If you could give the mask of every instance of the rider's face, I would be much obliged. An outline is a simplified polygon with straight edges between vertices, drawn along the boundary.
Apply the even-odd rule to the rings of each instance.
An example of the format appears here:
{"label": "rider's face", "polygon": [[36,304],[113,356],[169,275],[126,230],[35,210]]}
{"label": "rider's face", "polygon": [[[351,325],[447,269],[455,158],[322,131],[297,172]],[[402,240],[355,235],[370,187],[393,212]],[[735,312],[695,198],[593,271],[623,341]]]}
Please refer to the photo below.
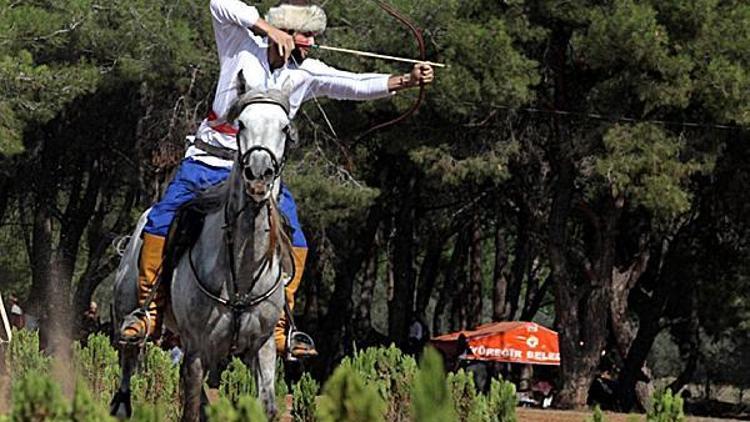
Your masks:
{"label": "rider's face", "polygon": [[296,32],[293,35],[296,46],[295,53],[296,51],[295,58],[299,61],[303,61],[308,55],[310,50],[315,43],[315,33],[309,32],[304,33]]}

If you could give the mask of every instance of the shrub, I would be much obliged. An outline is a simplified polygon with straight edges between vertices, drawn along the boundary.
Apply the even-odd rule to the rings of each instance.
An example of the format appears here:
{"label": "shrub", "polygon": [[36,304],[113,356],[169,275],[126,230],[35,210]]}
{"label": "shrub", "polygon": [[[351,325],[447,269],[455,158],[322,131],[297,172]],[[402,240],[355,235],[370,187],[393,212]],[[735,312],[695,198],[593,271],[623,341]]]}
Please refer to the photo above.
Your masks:
{"label": "shrub", "polygon": [[27,373],[33,372],[39,374],[44,374],[49,372],[51,359],[40,351],[39,337],[37,331],[21,329],[13,331],[13,340],[9,344],[6,356],[7,369],[9,368],[11,376],[16,379],[20,379],[25,377]]}
{"label": "shrub", "polygon": [[455,412],[451,396],[448,389],[442,359],[439,353],[433,348],[426,349],[415,377],[412,393],[413,414],[415,422],[452,422],[456,420]]}
{"label": "shrub", "polygon": [[409,414],[411,399],[411,388],[417,368],[415,360],[410,356],[403,354],[401,350],[392,345],[387,348],[369,348],[356,354],[351,358],[344,359],[341,366],[351,366],[368,384],[372,383],[376,385],[381,396],[387,403],[387,409],[386,420],[393,421],[404,421],[410,419]]}
{"label": "shrub", "polygon": [[264,409],[258,400],[254,396],[246,395],[238,397],[236,407],[232,403],[227,397],[221,397],[219,401],[207,408],[207,417],[208,421],[225,422],[243,422],[247,421],[260,422],[266,422],[267,418]]}
{"label": "shrub", "polygon": [[145,404],[157,406],[162,405],[166,407],[167,416],[172,418],[176,417],[179,406],[179,368],[172,364],[169,354],[153,344],[148,343],[138,371],[132,378],[131,386],[134,402],[141,405]]}
{"label": "shrub", "polygon": [[[137,405],[134,410],[130,421],[135,422],[161,422],[169,418],[165,417],[166,412],[163,406],[156,404],[143,404],[141,405]],[[177,419],[174,414],[171,419]]]}
{"label": "shrub", "polygon": [[277,408],[277,420],[286,412],[286,396],[289,392],[289,387],[286,382],[284,377],[285,371],[284,364],[282,359],[277,359],[276,363],[275,378],[275,384],[274,389]]}
{"label": "shrub", "polygon": [[447,382],[454,404],[458,419],[462,421],[468,421],[472,414],[472,410],[477,404],[477,394],[472,374],[461,369],[458,372],[449,374]]}
{"label": "shrub", "polygon": [[315,422],[316,404],[315,400],[319,390],[319,384],[311,377],[309,373],[305,372],[298,382],[293,386],[293,401],[291,414],[294,421],[299,422]]}
{"label": "shrub", "polygon": [[685,420],[685,416],[683,410],[683,400],[680,396],[672,394],[671,390],[667,390],[663,392],[657,392],[653,395],[651,408],[647,413],[647,422],[681,422]]}
{"label": "shrub", "polygon": [[13,384],[12,393],[13,404],[12,411],[12,420],[20,422],[59,421],[67,419],[68,413],[68,406],[64,399],[59,385],[48,376],[37,372],[30,371],[25,373],[23,377],[16,379]]}
{"label": "shrub", "polygon": [[70,420],[74,422],[84,422],[95,421],[99,422],[114,421],[114,418],[110,417],[108,410],[104,405],[105,401],[96,400],[92,398],[92,394],[85,382],[79,381],[76,386],[70,416]]}
{"label": "shrub", "polygon": [[386,404],[380,395],[376,386],[371,384],[367,384],[361,375],[350,366],[341,365],[336,369],[323,388],[323,394],[319,402],[317,410],[317,416],[320,422],[377,422],[385,420]]}
{"label": "shrub", "polygon": [[110,344],[107,336],[100,334],[94,334],[89,336],[85,347],[82,347],[78,342],[74,343],[73,355],[75,368],[77,372],[88,384],[95,399],[106,401],[112,396],[118,385],[120,370],[117,352]]}
{"label": "shrub", "polygon": [[256,397],[258,396],[254,378],[250,371],[241,359],[234,357],[225,370],[221,373],[219,390],[220,396],[227,398],[231,404],[236,405],[241,397],[246,395]]}
{"label": "shrub", "polygon": [[591,419],[588,419],[588,421],[593,422],[605,422],[606,420],[601,409],[599,405],[595,405],[593,409],[593,413]]}
{"label": "shrub", "polygon": [[490,419],[491,422],[513,422],[517,421],[516,410],[518,399],[517,399],[515,386],[513,383],[497,379],[492,379],[491,386],[487,397]]}

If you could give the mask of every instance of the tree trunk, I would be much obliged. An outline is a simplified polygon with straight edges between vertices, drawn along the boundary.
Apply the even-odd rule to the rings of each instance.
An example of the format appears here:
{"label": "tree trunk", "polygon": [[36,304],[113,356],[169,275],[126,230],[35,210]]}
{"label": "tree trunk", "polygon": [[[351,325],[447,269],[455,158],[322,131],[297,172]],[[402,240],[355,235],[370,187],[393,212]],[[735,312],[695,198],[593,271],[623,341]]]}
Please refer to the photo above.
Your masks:
{"label": "tree trunk", "polygon": [[393,295],[388,302],[388,317],[389,337],[396,345],[402,346],[406,344],[408,335],[408,328],[413,318],[414,312],[416,275],[414,267],[415,233],[415,214],[416,204],[414,203],[416,179],[412,176],[408,178],[405,191],[401,195],[400,208],[396,217],[395,226],[395,234],[392,260],[393,264],[394,278]]}
{"label": "tree trunk", "polygon": [[458,286],[457,279],[463,273],[465,266],[463,265],[465,256],[465,251],[469,241],[466,230],[460,228],[455,240],[448,270],[445,276],[445,280],[441,289],[439,297],[433,317],[433,333],[440,333],[444,332],[446,328],[443,324],[443,315],[448,322],[453,320],[454,309],[457,305],[455,300],[460,293],[456,290],[461,286]]}
{"label": "tree trunk", "polygon": [[507,275],[505,271],[508,261],[507,246],[505,240],[505,234],[501,227],[499,220],[495,228],[495,235],[494,242],[495,250],[493,280],[493,321],[504,321],[509,319],[509,313],[510,309],[507,305],[506,300],[508,285]]}
{"label": "tree trunk", "polygon": [[440,270],[442,266],[442,257],[444,245],[442,237],[439,233],[433,233],[430,237],[429,243],[420,269],[417,296],[416,315],[425,322],[427,318],[426,312],[435,287]]}
{"label": "tree trunk", "polygon": [[466,323],[467,327],[472,328],[482,323],[483,293],[482,264],[482,226],[478,210],[471,224],[471,241],[469,253],[470,258],[469,263],[469,282],[467,298],[467,308]]}
{"label": "tree trunk", "polygon": [[374,291],[378,276],[379,255],[378,237],[376,234],[376,238],[368,254],[365,265],[365,271],[363,275],[359,301],[357,310],[356,327],[356,340],[368,344],[368,338],[372,329],[371,322],[371,315],[370,311],[372,307]]}
{"label": "tree trunk", "polygon": [[[610,320],[613,334],[617,344],[618,353],[624,363],[627,358],[630,348],[636,335],[636,327],[629,315],[628,308],[628,299],[630,292],[645,271],[649,261],[650,253],[645,241],[641,241],[641,251],[637,259],[624,269],[614,268],[612,276],[612,299],[610,303]],[[641,410],[645,410],[653,392],[653,387],[650,381],[641,377],[633,386],[633,391],[626,394],[631,397],[635,396]],[[641,373],[651,373],[644,362],[639,369]],[[630,411],[630,408],[623,408],[624,411]],[[632,400],[627,404],[632,406]],[[622,398],[623,391],[619,394]]]}
{"label": "tree trunk", "polygon": [[320,357],[317,362],[318,375],[322,376],[330,373],[333,365],[351,345],[347,336],[347,330],[353,326],[352,298],[353,288],[357,273],[361,269],[369,251],[371,251],[377,230],[382,218],[382,213],[378,204],[370,209],[366,222],[354,236],[343,235],[352,239],[347,249],[349,253],[335,258],[335,267],[334,290],[329,302],[327,313],[321,322],[320,338],[337,340],[319,342]]}
{"label": "tree trunk", "polygon": [[521,210],[518,215],[517,235],[514,252],[514,259],[511,270],[512,277],[508,288],[507,299],[508,312],[507,319],[511,320],[516,319],[518,311],[521,292],[525,277],[529,271],[531,242],[529,230],[528,210]]}
{"label": "tree trunk", "polygon": [[542,284],[530,298],[526,301],[521,315],[520,320],[525,321],[531,321],[536,315],[543,304],[543,300],[549,290],[550,287],[553,283],[553,279],[552,274],[549,274]]}

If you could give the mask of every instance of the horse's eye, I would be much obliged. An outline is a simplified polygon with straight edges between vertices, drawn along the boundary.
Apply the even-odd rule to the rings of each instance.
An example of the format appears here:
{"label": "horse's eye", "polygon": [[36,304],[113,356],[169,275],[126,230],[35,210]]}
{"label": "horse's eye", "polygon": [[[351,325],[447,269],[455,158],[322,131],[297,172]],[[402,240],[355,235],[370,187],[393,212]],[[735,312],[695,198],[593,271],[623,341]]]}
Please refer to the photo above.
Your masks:
{"label": "horse's eye", "polygon": [[249,181],[255,179],[255,177],[250,166],[246,166],[245,168],[244,166],[243,172],[244,178]]}

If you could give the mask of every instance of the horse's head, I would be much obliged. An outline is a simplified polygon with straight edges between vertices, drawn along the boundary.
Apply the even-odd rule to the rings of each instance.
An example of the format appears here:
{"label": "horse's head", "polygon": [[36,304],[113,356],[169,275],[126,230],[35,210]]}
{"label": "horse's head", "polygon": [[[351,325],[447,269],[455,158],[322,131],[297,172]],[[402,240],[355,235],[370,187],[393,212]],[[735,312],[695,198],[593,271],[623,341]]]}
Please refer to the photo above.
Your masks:
{"label": "horse's head", "polygon": [[238,154],[235,165],[242,176],[246,193],[256,202],[262,202],[268,199],[274,190],[284,167],[287,148],[293,139],[294,133],[288,114],[289,108],[288,94],[278,91],[260,92],[249,92],[239,96],[227,115],[227,121],[237,120],[239,131],[237,135]]}

